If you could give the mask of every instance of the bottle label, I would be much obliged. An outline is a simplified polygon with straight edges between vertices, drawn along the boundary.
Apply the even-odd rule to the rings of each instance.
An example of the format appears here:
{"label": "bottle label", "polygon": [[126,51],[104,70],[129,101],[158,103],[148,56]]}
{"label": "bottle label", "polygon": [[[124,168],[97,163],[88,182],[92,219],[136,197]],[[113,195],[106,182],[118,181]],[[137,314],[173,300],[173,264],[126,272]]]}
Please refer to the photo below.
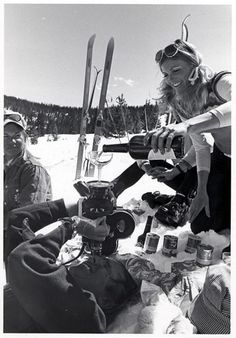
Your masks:
{"label": "bottle label", "polygon": [[159,160],[172,159],[176,159],[175,153],[174,153],[173,149],[170,149],[170,151],[163,154],[158,150],[159,151],[155,152],[152,150],[151,149],[148,155],[148,160]]}

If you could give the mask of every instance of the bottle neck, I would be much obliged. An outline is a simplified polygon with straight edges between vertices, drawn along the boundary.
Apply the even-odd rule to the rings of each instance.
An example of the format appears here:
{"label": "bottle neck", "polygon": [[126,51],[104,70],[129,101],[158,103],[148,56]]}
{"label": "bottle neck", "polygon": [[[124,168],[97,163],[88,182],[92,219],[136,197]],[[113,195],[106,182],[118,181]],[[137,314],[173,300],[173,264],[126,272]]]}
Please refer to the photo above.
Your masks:
{"label": "bottle neck", "polygon": [[153,217],[152,216],[148,216],[144,231],[144,232],[146,235],[149,231],[150,233],[152,221]]}
{"label": "bottle neck", "polygon": [[127,143],[123,143],[125,144],[115,144],[103,145],[103,152],[114,152],[125,153],[129,152],[129,144]]}

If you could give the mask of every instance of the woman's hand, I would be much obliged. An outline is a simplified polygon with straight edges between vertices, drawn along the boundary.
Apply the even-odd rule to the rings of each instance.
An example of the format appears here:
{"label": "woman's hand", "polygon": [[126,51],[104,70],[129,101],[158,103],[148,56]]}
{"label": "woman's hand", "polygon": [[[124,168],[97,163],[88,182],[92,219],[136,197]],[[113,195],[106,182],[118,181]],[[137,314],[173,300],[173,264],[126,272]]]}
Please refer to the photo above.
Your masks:
{"label": "woman's hand", "polygon": [[161,167],[157,167],[150,169],[148,173],[147,173],[150,177],[151,175],[153,179],[157,179],[159,182],[163,182],[172,180],[173,179],[178,175],[180,174],[179,170],[177,168],[173,167],[172,169],[168,169]]}
{"label": "woman's hand", "polygon": [[166,168],[157,166],[155,167],[151,167],[151,165],[148,169],[148,170],[145,171],[148,176],[152,176],[152,178],[157,178],[157,175],[161,174],[166,171]]}
{"label": "woman's hand", "polygon": [[155,178],[160,182],[170,181],[174,179],[174,178],[180,174],[179,170],[175,167],[171,169],[167,169],[161,173],[157,174]]}
{"label": "woman's hand", "polygon": [[159,128],[146,134],[145,138],[144,139],[144,145],[151,144],[152,147],[155,153],[159,150],[163,154],[166,152],[170,151],[172,142],[174,137],[181,135],[185,136],[187,133],[188,125],[185,121],[181,123],[175,124],[170,124],[164,127]]}
{"label": "woman's hand", "polygon": [[194,221],[194,220],[198,215],[202,209],[205,209],[205,212],[208,217],[210,217],[209,198],[206,190],[204,191],[199,191],[196,196],[191,203],[191,205],[189,211],[189,221],[190,223]]}

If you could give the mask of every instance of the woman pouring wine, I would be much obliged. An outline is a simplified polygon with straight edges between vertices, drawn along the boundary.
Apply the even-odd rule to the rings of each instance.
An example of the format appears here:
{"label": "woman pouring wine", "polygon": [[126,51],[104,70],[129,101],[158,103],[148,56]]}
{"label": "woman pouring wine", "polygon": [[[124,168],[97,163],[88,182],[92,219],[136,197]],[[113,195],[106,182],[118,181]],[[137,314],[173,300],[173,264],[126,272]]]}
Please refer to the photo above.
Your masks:
{"label": "woman pouring wine", "polygon": [[[229,72],[222,72],[212,75],[208,67],[203,65],[201,55],[193,45],[181,40],[176,41],[156,53],[156,61],[163,75],[161,86],[162,97],[166,102],[180,123],[167,125],[163,128],[159,128],[147,134],[145,139],[146,143],[150,142],[154,151],[160,150],[162,154],[170,149],[173,138],[179,135],[189,135],[193,145],[192,149],[196,156],[197,186],[196,195],[191,204],[188,215],[192,231],[196,233],[212,229],[218,232],[226,228],[230,228],[230,205],[231,171],[231,96],[231,76]],[[173,176],[173,168],[155,176],[160,182],[168,182]],[[212,154],[209,147],[204,141],[203,132],[211,133],[214,139],[214,146]],[[162,220],[171,212],[171,208],[164,206],[159,208],[156,217]],[[186,157],[178,166],[179,170],[185,172],[192,170]]]}
{"label": "woman pouring wine", "polygon": [[[231,175],[230,146],[231,140],[230,123],[231,77],[229,72],[214,73],[210,68],[202,63],[202,57],[198,50],[191,44],[187,42],[187,27],[184,20],[182,27],[182,37],[156,53],[155,59],[163,76],[160,86],[160,99],[165,102],[167,107],[175,119],[175,123],[148,133],[145,138],[145,145],[149,147],[149,142],[156,153],[163,155],[174,146],[174,137],[179,135],[188,136],[192,144],[186,152],[183,158],[174,166],[158,157],[156,161],[137,161],[113,181],[114,186],[113,190],[116,196],[139,180],[145,173],[176,190],[176,195],[164,205],[159,206],[155,216],[164,224],[176,227],[184,225],[186,220],[190,220],[192,232],[196,233],[213,229],[217,232],[230,227],[230,195]],[[215,140],[214,151],[208,143],[203,132],[210,132]],[[196,194],[192,202],[193,194]],[[159,202],[157,197],[157,207]]]}

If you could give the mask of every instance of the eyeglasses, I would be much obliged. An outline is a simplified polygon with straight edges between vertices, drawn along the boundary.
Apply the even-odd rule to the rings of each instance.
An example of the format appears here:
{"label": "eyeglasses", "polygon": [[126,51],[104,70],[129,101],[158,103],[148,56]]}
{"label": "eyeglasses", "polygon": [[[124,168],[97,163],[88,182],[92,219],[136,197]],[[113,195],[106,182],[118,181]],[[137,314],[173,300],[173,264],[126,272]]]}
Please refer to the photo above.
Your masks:
{"label": "eyeglasses", "polygon": [[[171,58],[175,56],[178,52],[180,52],[190,58],[191,58],[196,64],[197,60],[193,52],[193,51],[187,44],[180,40],[176,40],[176,42],[172,44],[169,45],[163,49],[158,51],[156,54],[155,61],[158,63],[160,63],[163,58],[164,55],[169,58]],[[183,47],[186,49],[185,51],[183,48]],[[181,42],[181,45],[178,44]]]}

